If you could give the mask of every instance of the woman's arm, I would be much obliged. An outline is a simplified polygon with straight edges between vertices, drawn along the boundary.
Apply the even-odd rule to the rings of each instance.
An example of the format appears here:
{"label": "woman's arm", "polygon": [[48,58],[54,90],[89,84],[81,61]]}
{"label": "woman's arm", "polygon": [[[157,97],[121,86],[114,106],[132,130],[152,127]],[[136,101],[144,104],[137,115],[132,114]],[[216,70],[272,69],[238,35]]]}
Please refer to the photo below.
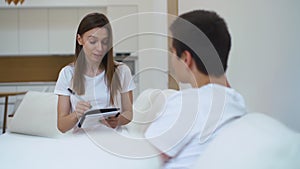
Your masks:
{"label": "woman's arm", "polygon": [[133,115],[133,111],[132,107],[133,101],[133,96],[132,91],[128,91],[130,92],[121,93],[122,112],[120,116],[119,115],[118,125],[125,125],[132,121]]}
{"label": "woman's arm", "polygon": [[84,113],[84,112],[90,108],[90,104],[87,102],[85,102],[81,101],[77,103],[75,112],[71,113],[70,114],[71,108],[71,106],[70,97],[68,96],[59,95],[58,100],[58,129],[63,133],[73,128],[75,124],[76,124],[78,120]]}
{"label": "woman's arm", "polygon": [[70,98],[69,96],[65,96],[59,95],[58,100],[58,110],[57,108],[58,116],[58,129],[63,133],[69,130],[75,125],[78,120],[76,114],[77,113],[70,113],[71,107]]}
{"label": "woman's arm", "polygon": [[104,124],[113,128],[116,128],[117,126],[124,125],[128,124],[132,119],[133,115],[132,110],[132,106],[133,98],[132,91],[128,91],[130,92],[121,93],[122,113],[117,117],[110,117],[102,121]]}

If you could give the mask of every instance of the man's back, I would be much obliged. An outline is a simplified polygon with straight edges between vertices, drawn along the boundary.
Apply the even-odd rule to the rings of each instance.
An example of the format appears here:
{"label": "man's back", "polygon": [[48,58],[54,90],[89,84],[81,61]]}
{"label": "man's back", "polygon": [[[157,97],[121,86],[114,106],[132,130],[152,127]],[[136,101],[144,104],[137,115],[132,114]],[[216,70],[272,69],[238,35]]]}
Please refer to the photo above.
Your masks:
{"label": "man's back", "polygon": [[234,119],[238,118],[246,113],[244,101],[241,95],[234,90],[217,84],[209,84],[199,88],[193,88],[180,91],[170,97],[167,102],[164,110],[156,120],[149,127],[145,135],[154,146],[172,158],[165,164],[164,168],[189,168],[203,152],[210,142],[220,130],[224,126]]}

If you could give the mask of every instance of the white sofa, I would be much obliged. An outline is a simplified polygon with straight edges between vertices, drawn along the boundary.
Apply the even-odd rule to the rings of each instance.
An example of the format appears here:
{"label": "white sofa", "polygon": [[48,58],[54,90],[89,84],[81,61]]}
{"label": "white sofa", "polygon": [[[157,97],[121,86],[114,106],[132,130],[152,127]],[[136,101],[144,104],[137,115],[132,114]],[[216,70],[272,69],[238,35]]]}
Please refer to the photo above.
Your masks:
{"label": "white sofa", "polygon": [[[291,130],[276,120],[268,116],[261,113],[249,113],[243,117],[229,124],[211,143],[205,152],[195,164],[194,169],[260,169],[300,169],[300,134]],[[57,136],[56,121],[56,114],[50,114],[56,111],[56,107],[57,97],[52,94],[31,92],[25,96],[15,116],[16,118],[10,123],[16,126],[10,126],[10,132],[22,133],[28,135],[32,134],[41,136],[50,137]],[[135,138],[143,138],[143,134],[147,127],[163,109],[163,106],[167,98],[175,92],[174,90],[148,89],[141,93],[134,103],[134,117],[132,122],[127,125],[129,134]],[[108,168],[159,168],[158,152],[153,151],[151,155],[149,154],[149,159],[141,160],[131,159],[127,160],[120,156],[109,153],[99,153],[108,161],[114,161],[119,159],[121,163],[115,162],[112,167],[107,164],[102,164]],[[8,148],[6,145],[20,144],[18,141],[4,140],[8,139],[0,135],[0,149],[10,151],[9,154],[13,160],[19,160],[28,148],[24,147]],[[20,137],[22,140],[20,145],[28,145],[32,142],[35,143],[37,139],[35,137],[29,138],[23,138],[14,134],[13,138]],[[23,165],[23,168],[30,168],[33,166],[27,165],[27,161],[21,160],[21,163],[14,163],[15,166]],[[47,139],[41,139],[50,145],[55,146],[57,142]],[[104,140],[110,144],[110,139],[115,141],[117,140],[108,134]],[[43,163],[48,161],[41,161],[39,166],[43,166]],[[79,168],[83,165],[77,165],[72,168]],[[91,146],[90,144],[90,151],[96,151]],[[74,140],[74,138],[67,138],[68,141]],[[12,164],[8,161],[3,164]],[[86,143],[88,140],[81,138]],[[5,159],[0,157],[0,162]],[[25,157],[28,161],[31,157]],[[131,164],[138,164],[135,167]],[[37,145],[42,146],[42,142]],[[73,143],[75,146],[79,143]],[[99,161],[99,167],[102,165]],[[67,142],[63,140],[59,142]],[[93,157],[92,159],[98,159]]]}

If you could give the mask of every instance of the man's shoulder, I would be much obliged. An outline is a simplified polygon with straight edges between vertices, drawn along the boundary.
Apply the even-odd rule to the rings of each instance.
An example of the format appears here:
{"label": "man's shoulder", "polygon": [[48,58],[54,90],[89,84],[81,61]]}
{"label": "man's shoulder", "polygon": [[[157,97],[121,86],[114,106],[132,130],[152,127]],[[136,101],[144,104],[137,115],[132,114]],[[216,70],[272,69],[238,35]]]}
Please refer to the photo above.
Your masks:
{"label": "man's shoulder", "polygon": [[173,107],[184,106],[186,110],[187,109],[197,108],[201,107],[201,110],[204,109],[211,107],[213,105],[222,105],[227,106],[228,103],[233,104],[231,103],[238,104],[244,107],[244,100],[242,96],[236,91],[234,89],[219,85],[213,84],[209,84],[198,88],[191,88],[178,91],[171,95],[167,100],[167,107]]}
{"label": "man's shoulder", "polygon": [[180,90],[176,92],[175,92],[170,96],[168,100],[176,100],[180,99],[180,100],[184,98],[193,98],[197,97],[201,94],[202,90],[201,88],[189,88],[187,89]]}

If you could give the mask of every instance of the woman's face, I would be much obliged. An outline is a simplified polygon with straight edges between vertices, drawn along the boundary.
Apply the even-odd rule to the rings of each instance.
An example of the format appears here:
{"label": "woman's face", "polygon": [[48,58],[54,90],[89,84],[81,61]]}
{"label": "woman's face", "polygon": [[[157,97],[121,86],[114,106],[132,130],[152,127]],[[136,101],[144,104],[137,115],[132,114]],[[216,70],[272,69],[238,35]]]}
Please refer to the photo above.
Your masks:
{"label": "woman's face", "polygon": [[95,63],[100,64],[104,56],[108,50],[109,40],[108,33],[106,28],[94,28],[84,33],[82,36],[78,35],[77,36],[77,40],[79,44],[83,46],[83,49],[85,53],[86,58],[89,63]]}

